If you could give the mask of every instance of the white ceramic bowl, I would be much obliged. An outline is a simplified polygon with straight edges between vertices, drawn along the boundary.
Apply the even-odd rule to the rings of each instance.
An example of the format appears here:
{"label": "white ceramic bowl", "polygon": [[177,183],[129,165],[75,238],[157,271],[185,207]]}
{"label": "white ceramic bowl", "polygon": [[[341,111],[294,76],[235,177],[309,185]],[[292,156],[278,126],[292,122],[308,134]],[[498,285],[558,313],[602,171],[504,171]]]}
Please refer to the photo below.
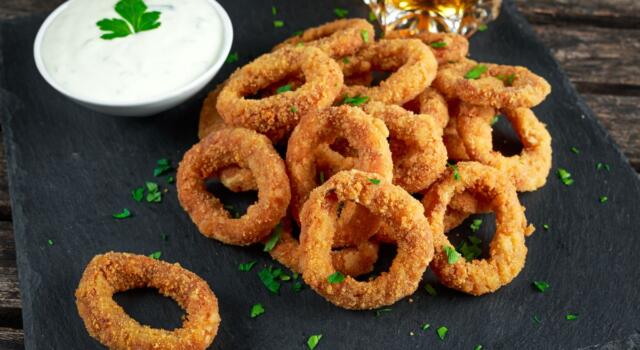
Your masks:
{"label": "white ceramic bowl", "polygon": [[54,80],[45,67],[41,52],[42,43],[45,32],[54,19],[66,9],[68,2],[64,3],[51,13],[41,26],[37,34],[34,45],[34,56],[37,69],[45,80],[55,89],[72,100],[82,105],[99,112],[109,115],[135,117],[150,116],[174,107],[185,101],[194,95],[213,79],[224,63],[230,51],[233,40],[233,30],[230,18],[224,8],[214,0],[208,0],[222,21],[223,30],[221,50],[209,69],[199,77],[183,87],[166,94],[149,99],[140,100],[130,103],[110,103],[77,96],[66,90]]}

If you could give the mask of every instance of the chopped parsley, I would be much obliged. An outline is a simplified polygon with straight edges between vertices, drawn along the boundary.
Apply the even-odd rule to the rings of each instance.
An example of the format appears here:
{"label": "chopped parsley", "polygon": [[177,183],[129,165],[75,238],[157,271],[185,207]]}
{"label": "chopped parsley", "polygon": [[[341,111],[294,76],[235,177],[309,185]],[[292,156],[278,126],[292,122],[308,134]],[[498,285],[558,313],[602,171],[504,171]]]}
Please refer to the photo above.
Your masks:
{"label": "chopped parsley", "polygon": [[338,271],[336,271],[336,272],[328,276],[327,281],[332,284],[340,283],[344,281],[346,277],[345,275]]}
{"label": "chopped parsley", "polygon": [[269,252],[273,249],[280,239],[282,232],[283,228],[281,223],[280,223],[275,227],[274,231],[265,244],[264,247],[263,251],[265,252]]}
{"label": "chopped parsley", "polygon": [[138,187],[140,188],[136,188],[130,193],[132,194],[132,198],[137,202],[141,202],[144,197],[144,188],[142,187]]}
{"label": "chopped parsley", "polygon": [[300,292],[302,290],[303,286],[301,282],[299,281],[295,281],[292,286],[292,290],[296,293]]}
{"label": "chopped parsley", "polygon": [[541,324],[541,318],[539,316],[535,315],[533,316],[532,317],[533,322],[537,324]]}
{"label": "chopped parsley", "polygon": [[284,26],[284,22],[281,20],[275,20],[274,19],[273,24],[275,28],[280,28]]}
{"label": "chopped parsley", "polygon": [[430,324],[429,323],[425,323],[421,325],[421,329],[424,331],[428,330],[430,328]]}
{"label": "chopped parsley", "polygon": [[292,36],[296,37],[294,36],[302,36],[303,32],[302,30],[299,30],[294,32],[293,31]]}
{"label": "chopped parsley", "polygon": [[470,69],[465,75],[464,78],[466,79],[475,80],[480,78],[482,74],[486,72],[488,68],[487,67],[486,65],[478,64]]}
{"label": "chopped parsley", "polygon": [[558,168],[557,173],[557,174],[559,178],[563,183],[564,184],[568,186],[573,185],[574,181],[570,172],[563,168]]}
{"label": "chopped parsley", "polygon": [[576,154],[580,154],[580,150],[576,147],[574,146],[570,148],[571,152],[575,153]]}
{"label": "chopped parsley", "polygon": [[495,125],[499,120],[500,119],[500,115],[497,115],[493,117],[490,124],[491,124],[491,126]]}
{"label": "chopped parsley", "polygon": [[247,272],[250,271],[257,262],[255,261],[251,261],[244,263],[240,263],[238,266],[239,271]]}
{"label": "chopped parsley", "polygon": [[429,44],[432,48],[443,48],[447,46],[447,43],[442,41],[436,41],[438,42],[433,42]]}
{"label": "chopped parsley", "polygon": [[444,246],[444,250],[447,256],[447,260],[448,264],[453,264],[457,262],[461,256],[461,254],[456,251],[454,247],[448,246]]}
{"label": "chopped parsley", "polygon": [[271,265],[269,268],[264,268],[259,271],[258,275],[260,279],[265,286],[270,292],[274,294],[278,294],[280,289],[280,282],[278,282],[278,279],[282,273],[282,270],[278,268],[274,270]]}
{"label": "chopped parsley", "polygon": [[479,344],[475,346],[474,349],[475,350],[482,350],[483,348],[483,346]]}
{"label": "chopped parsley", "polygon": [[461,177],[459,173],[458,167],[456,164],[448,163],[447,162],[447,166],[453,169],[453,176],[456,181],[462,180],[461,179]]}
{"label": "chopped parsley", "polygon": [[550,285],[548,282],[542,281],[533,281],[532,283],[533,287],[537,289],[539,292],[543,293],[547,291],[550,287]]}
{"label": "chopped parsley", "polygon": [[101,35],[101,39],[108,40],[119,38],[126,37],[132,34],[155,29],[161,26],[159,20],[161,13],[158,11],[147,12],[147,6],[143,0],[121,0],[115,4],[115,11],[120,15],[122,19],[118,18],[104,18],[96,23],[100,30],[106,33]]}
{"label": "chopped parsley", "polygon": [[476,258],[482,256],[482,250],[481,245],[482,241],[476,236],[469,236],[468,239],[470,244],[465,241],[456,250],[460,252],[467,261],[471,261]]}
{"label": "chopped parsley", "polygon": [[223,206],[231,215],[232,213],[233,218],[238,218],[241,216],[239,211],[236,210],[234,206],[235,205],[228,204]]}
{"label": "chopped parsley", "polygon": [[606,196],[600,196],[599,198],[599,202],[602,203],[604,203],[608,201],[608,197]]}
{"label": "chopped parsley", "polygon": [[320,184],[323,184],[325,181],[325,175],[323,171],[320,171],[318,175],[319,180]]}
{"label": "chopped parsley", "polygon": [[448,328],[444,326],[442,326],[437,329],[438,338],[439,336],[440,340],[444,340],[448,332]]}
{"label": "chopped parsley", "polygon": [[348,57],[344,57],[342,60],[342,61],[344,64],[348,64],[350,63],[350,59]]}
{"label": "chopped parsley", "polygon": [[379,309],[375,310],[375,316],[378,317],[379,317],[384,314],[387,313],[391,312],[393,310],[390,308],[385,308],[383,309]]}
{"label": "chopped parsley", "polygon": [[570,321],[576,320],[578,319],[578,315],[574,314],[567,314],[565,318]]}
{"label": "chopped parsley", "polygon": [[500,74],[496,75],[496,78],[502,81],[503,81],[504,85],[509,87],[512,86],[514,81],[516,77],[515,73],[512,73],[508,75]]}
{"label": "chopped parsley", "polygon": [[368,17],[369,21],[374,22],[377,20],[376,14],[372,11],[370,11],[368,15]]}
{"label": "chopped parsley", "polygon": [[609,165],[604,163],[598,162],[596,166],[596,169],[599,170],[603,170],[610,171],[610,167]]}
{"label": "chopped parsley", "polygon": [[308,338],[307,343],[308,349],[311,350],[315,349],[319,343],[322,337],[322,334],[318,334],[316,335],[312,335]]}
{"label": "chopped parsley", "polygon": [[437,292],[435,288],[429,283],[426,283],[424,287],[425,291],[431,296],[437,296]]}
{"label": "chopped parsley", "polygon": [[364,96],[356,95],[352,97],[346,96],[344,98],[342,104],[347,104],[353,106],[359,106],[365,103],[369,100],[369,96]]}
{"label": "chopped parsley", "polygon": [[153,172],[154,177],[158,177],[165,174],[173,169],[169,160],[165,158],[164,158],[157,160],[156,165]]}
{"label": "chopped parsley", "polygon": [[175,181],[174,177],[173,176],[169,176],[167,179],[167,183],[170,184],[174,183]]}
{"label": "chopped parsley", "polygon": [[298,112],[298,108],[296,106],[292,106],[290,109],[290,110],[292,113],[296,113]]}
{"label": "chopped parsley", "polygon": [[543,224],[543,229],[548,231],[550,229],[550,225],[546,224]]}
{"label": "chopped parsley", "polygon": [[132,214],[129,209],[125,208],[119,213],[113,214],[113,217],[117,219],[123,219],[128,218],[132,216]]}
{"label": "chopped parsley", "polygon": [[475,219],[470,226],[470,228],[472,231],[473,232],[477,232],[480,228],[482,224],[483,220],[481,219]]}
{"label": "chopped parsley", "polygon": [[363,29],[360,33],[361,35],[361,37],[364,43],[368,43],[369,41],[369,33],[368,31]]}
{"label": "chopped parsley", "polygon": [[259,303],[252,305],[250,314],[251,318],[255,318],[261,315],[265,312],[265,310],[262,304]]}
{"label": "chopped parsley", "polygon": [[382,180],[373,178],[368,178],[368,181],[373,184],[378,185],[382,182],[380,181]]}
{"label": "chopped parsley", "polygon": [[53,246],[54,245],[54,241],[52,239],[48,239],[47,242],[47,243],[49,246]]}
{"label": "chopped parsley", "polygon": [[276,92],[277,94],[281,94],[285,92],[292,91],[292,86],[291,84],[287,84],[278,88],[277,88]]}
{"label": "chopped parsley", "polygon": [[160,259],[161,255],[162,255],[161,251],[157,251],[152,253],[148,256],[151,258],[156,260]]}
{"label": "chopped parsley", "polygon": [[147,189],[147,192],[146,201],[150,203],[155,202],[161,202],[162,198],[162,194],[157,183],[151,182],[146,182],[145,185]]}
{"label": "chopped parsley", "polygon": [[478,31],[483,32],[487,30],[488,28],[487,24],[486,24],[483,23],[478,26]]}
{"label": "chopped parsley", "polygon": [[277,8],[274,6],[272,6],[271,9],[272,15],[274,15],[274,17],[277,13]]}
{"label": "chopped parsley", "polygon": [[336,16],[336,17],[340,18],[344,18],[348,15],[349,11],[347,9],[341,8],[334,8],[334,10],[333,10]]}
{"label": "chopped parsley", "polygon": [[233,52],[235,53],[230,53],[224,62],[228,64],[237,62],[239,60],[239,56],[238,52]]}

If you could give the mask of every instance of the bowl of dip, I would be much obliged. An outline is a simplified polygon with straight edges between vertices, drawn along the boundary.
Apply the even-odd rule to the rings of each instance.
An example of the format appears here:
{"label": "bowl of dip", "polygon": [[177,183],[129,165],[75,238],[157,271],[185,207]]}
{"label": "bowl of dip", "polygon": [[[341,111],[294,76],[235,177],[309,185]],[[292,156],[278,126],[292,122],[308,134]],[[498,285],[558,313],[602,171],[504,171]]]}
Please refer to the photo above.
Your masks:
{"label": "bowl of dip", "polygon": [[[118,12],[115,6],[127,6],[140,1],[124,0],[68,0],[49,15],[40,28],[34,43],[34,56],[36,65],[43,78],[54,88],[75,102],[102,113],[119,116],[148,116],[170,109],[189,99],[213,79],[227,58],[233,41],[233,30],[228,13],[214,0],[143,0],[147,7],[132,17],[121,8]],[[97,24],[101,21],[107,21],[105,27],[116,29],[105,29]]]}

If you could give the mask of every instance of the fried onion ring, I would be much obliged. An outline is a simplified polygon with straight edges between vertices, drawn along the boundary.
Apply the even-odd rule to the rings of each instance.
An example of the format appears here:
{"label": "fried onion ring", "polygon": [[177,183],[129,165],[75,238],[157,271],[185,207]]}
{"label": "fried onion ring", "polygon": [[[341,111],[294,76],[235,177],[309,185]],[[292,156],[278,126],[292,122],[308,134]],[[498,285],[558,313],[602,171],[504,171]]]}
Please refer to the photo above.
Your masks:
{"label": "fried onion ring", "polygon": [[[338,250],[332,251],[332,261],[335,268],[346,275],[355,276],[363,275],[371,272],[378,257],[378,244],[369,241],[365,241],[354,247],[348,247]],[[288,268],[295,272],[302,273],[300,258],[301,251],[298,239],[293,236],[291,219],[288,218],[283,220],[282,229],[279,241],[269,253],[276,260]]]}
{"label": "fried onion ring", "polygon": [[442,66],[433,82],[433,86],[449,98],[458,98],[463,101],[478,105],[489,105],[496,108],[514,108],[523,107],[530,108],[539,104],[550,93],[551,88],[545,79],[533,73],[524,67],[499,65],[487,63],[481,63],[488,69],[477,79],[468,79],[464,76],[479,63],[472,60],[466,59],[460,62]]}
{"label": "fried onion ring", "polygon": [[[345,138],[357,152],[357,156],[353,160],[353,168],[379,174],[386,179],[391,180],[393,168],[392,158],[387,139],[389,132],[382,121],[370,116],[358,108],[346,106],[338,106],[307,114],[302,119],[291,135],[289,140],[286,158],[287,167],[289,171],[292,193],[291,210],[294,218],[299,222],[299,211],[313,189],[318,186],[318,173],[317,150],[326,149],[319,146],[332,144],[337,138]],[[336,241],[346,240],[344,244],[354,245],[367,239],[377,231],[379,223],[366,209],[356,205],[352,208],[353,203],[347,203],[340,217],[339,233]]]}
{"label": "fried onion ring", "polygon": [[[420,203],[405,191],[378,174],[351,170],[338,173],[321,186],[313,190],[301,213],[301,238],[303,279],[313,289],[333,304],[348,309],[372,309],[391,304],[415,291],[433,254],[432,237]],[[366,282],[360,282],[347,275],[342,282],[332,283],[327,279],[337,271],[332,264],[331,246],[335,232],[336,207],[343,201],[357,202],[367,208],[384,222],[395,228],[390,233],[392,239],[397,245],[397,254],[388,271],[373,279]]]}
{"label": "fried onion ring", "polygon": [[445,99],[438,91],[430,87],[428,87],[413,100],[407,103],[404,107],[416,113],[432,116],[439,126],[443,129],[446,127],[449,121],[449,113],[447,101]]}
{"label": "fried onion ring", "polygon": [[292,37],[275,46],[272,50],[278,50],[287,47],[296,46],[302,44],[305,46],[317,47],[330,56],[334,58],[338,58],[354,54],[365,45],[369,42],[375,42],[375,31],[372,25],[363,19],[355,18],[350,19],[341,19],[330,22],[317,27],[307,29],[300,35]]}
{"label": "fried onion ring", "polygon": [[493,150],[491,121],[496,113],[492,107],[480,107],[462,103],[460,107],[460,112],[457,129],[469,156],[473,159],[496,168],[500,171],[508,175],[515,185],[518,191],[533,191],[543,186],[546,182],[551,166],[552,157],[551,138],[544,124],[539,121],[531,110],[526,108],[509,109],[501,110],[510,123],[523,144],[523,151],[518,155],[507,157],[498,152]]}
{"label": "fried onion ring", "polygon": [[[266,137],[248,129],[236,128],[226,128],[211,133],[185,153],[177,172],[177,185],[179,201],[203,235],[216,239],[228,244],[246,245],[258,242],[267,236],[285,215],[291,197],[289,183],[284,163]],[[233,165],[251,170],[258,188],[258,201],[248,208],[246,214],[237,219],[231,218],[221,202],[206,190],[205,181],[220,170]]]}
{"label": "fried onion ring", "polygon": [[[177,264],[171,264],[144,256],[124,253],[109,252],[105,254],[95,256],[86,267],[75,294],[77,308],[89,334],[110,349],[156,349],[160,350],[187,349],[206,349],[214,340],[221,320],[218,311],[218,305],[216,297],[204,280]],[[156,288],[160,294],[174,299],[186,312],[182,327],[171,331],[142,325],[130,317],[112,298],[114,293],[146,287]]]}
{"label": "fried onion ring", "polygon": [[345,76],[351,76],[373,71],[394,72],[377,86],[352,85],[344,87],[339,97],[341,100],[346,96],[352,97],[359,95],[368,97],[370,101],[377,101],[389,104],[396,104],[401,105],[413,99],[428,87],[435,78],[438,66],[434,56],[427,46],[417,39],[396,39],[392,40],[381,40],[366,47],[357,53],[343,69]]}
{"label": "fried onion ring", "polygon": [[[216,105],[217,110],[227,124],[251,129],[266,135],[274,142],[279,141],[291,132],[302,116],[313,110],[329,106],[337,97],[343,83],[343,76],[338,65],[329,57],[317,48],[307,47],[283,49],[263,55],[233,73],[219,94]],[[287,77],[302,72],[305,83],[295,90],[289,91],[259,99],[251,99],[245,98]]]}
{"label": "fried onion ring", "polygon": [[460,61],[467,56],[469,49],[469,43],[467,38],[462,35],[454,33],[441,33],[423,32],[412,34],[407,31],[399,30],[388,32],[385,36],[386,39],[416,38],[428,45],[434,54],[439,65]]}
{"label": "fried onion ring", "polygon": [[[492,292],[513,280],[524,267],[527,251],[525,243],[525,233],[527,225],[524,209],[518,199],[514,186],[507,177],[494,168],[475,162],[462,162],[457,164],[458,177],[454,177],[453,169],[449,169],[441,179],[425,195],[422,202],[434,236],[434,244],[435,252],[431,267],[441,283],[448,287],[476,296]],[[496,231],[490,245],[490,257],[486,259],[467,261],[462,258],[450,265],[445,248],[454,249],[445,234],[445,214],[451,200],[455,196],[466,191],[485,201],[496,214]]]}

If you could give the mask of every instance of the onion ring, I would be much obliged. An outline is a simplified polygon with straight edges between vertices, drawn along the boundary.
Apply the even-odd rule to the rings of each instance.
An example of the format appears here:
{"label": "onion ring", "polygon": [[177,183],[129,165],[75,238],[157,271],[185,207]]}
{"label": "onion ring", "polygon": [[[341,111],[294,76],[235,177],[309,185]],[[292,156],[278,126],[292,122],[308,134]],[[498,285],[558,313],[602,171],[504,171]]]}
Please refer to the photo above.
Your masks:
{"label": "onion ring", "polygon": [[370,101],[377,101],[389,104],[396,104],[401,105],[413,99],[429,86],[436,76],[438,66],[434,56],[427,46],[417,39],[396,39],[392,40],[381,40],[366,47],[359,51],[349,64],[343,67],[344,76],[351,76],[365,73],[372,70],[390,72],[394,72],[377,86],[365,86],[361,85],[345,86],[340,95],[341,99],[347,96],[353,97],[358,95],[368,97]]}
{"label": "onion ring", "polygon": [[544,124],[539,121],[530,109],[522,108],[501,110],[511,123],[514,130],[523,144],[523,151],[518,155],[507,157],[498,152],[493,150],[491,121],[495,115],[495,110],[490,107],[478,107],[463,103],[460,107],[460,115],[457,126],[458,132],[470,157],[480,162],[494,167],[509,176],[518,191],[533,191],[543,186],[550,171],[552,158],[551,137]]}
{"label": "onion ring", "polygon": [[[332,251],[332,262],[336,269],[346,275],[355,276],[363,275],[371,272],[378,257],[378,244],[369,241],[365,241],[354,247],[348,247],[338,250]],[[299,242],[292,234],[292,223],[290,218],[283,220],[282,229],[279,241],[269,253],[276,260],[288,268],[295,272],[302,273],[300,258],[301,252]]]}
{"label": "onion ring", "polygon": [[[203,235],[216,239],[228,244],[246,245],[258,242],[267,236],[286,214],[291,195],[284,163],[267,138],[250,130],[238,128],[226,128],[211,133],[185,153],[177,172],[177,185],[179,201]],[[232,165],[236,165],[251,170],[258,187],[258,201],[249,207],[246,214],[236,219],[231,218],[221,202],[206,190],[205,182],[208,177]]]}
{"label": "onion ring", "polygon": [[387,105],[377,102],[372,102],[363,107],[365,112],[376,118],[382,119],[389,130],[389,141],[393,162],[393,183],[403,188],[409,192],[414,193],[424,190],[439,178],[446,168],[447,160],[447,152],[442,140],[442,130],[430,116],[420,114],[416,115],[399,106]]}
{"label": "onion ring", "polygon": [[[399,187],[393,185],[386,179],[377,174],[351,170],[337,174],[312,192],[301,213],[301,236],[303,279],[313,289],[335,305],[349,309],[371,309],[391,304],[415,291],[433,254],[432,237],[420,203]],[[331,284],[327,278],[336,272],[331,260],[331,246],[335,232],[335,209],[341,201],[351,201],[360,203],[395,229],[390,234],[397,247],[397,254],[388,271],[367,282],[360,282],[347,275],[343,281]]]}
{"label": "onion ring", "polygon": [[[434,244],[435,252],[431,267],[441,283],[448,287],[473,295],[480,295],[492,292],[513,280],[524,267],[527,251],[525,243],[525,233],[527,226],[524,210],[519,201],[514,187],[508,178],[494,168],[475,162],[462,162],[457,164],[458,177],[454,177],[453,169],[449,169],[440,181],[433,186],[425,195],[422,202],[434,236]],[[452,197],[467,191],[477,197],[486,200],[491,209],[496,212],[496,231],[490,245],[490,258],[467,262],[462,258],[450,265],[446,249],[455,249],[444,234],[445,214]]]}
{"label": "onion ring", "polygon": [[[393,168],[392,158],[387,139],[389,132],[382,121],[370,116],[358,108],[346,106],[338,106],[307,114],[302,119],[291,135],[288,145],[286,161],[291,183],[292,194],[291,209],[294,218],[299,222],[299,211],[313,189],[318,186],[317,180],[318,176],[317,151],[323,145],[329,145],[341,137],[347,140],[350,146],[357,150],[357,157],[353,159],[353,168],[379,174],[386,179],[391,180]],[[378,230],[379,222],[367,210],[356,205],[354,209],[350,208],[353,203],[347,203],[342,215],[336,244],[342,245],[341,240],[345,240],[344,244],[354,245],[366,240]]]}
{"label": "onion ring", "polygon": [[[144,256],[124,253],[109,252],[105,254],[95,256],[85,269],[75,294],[77,309],[90,335],[110,349],[205,349],[214,341],[221,320],[218,311],[218,305],[216,297],[204,280],[177,264],[171,264]],[[112,298],[115,293],[137,288],[154,287],[163,295],[174,299],[187,313],[181,328],[172,330],[156,329],[142,325],[130,317]]]}
{"label": "onion ring", "polygon": [[216,104],[219,94],[222,89],[224,83],[219,85],[212,91],[208,95],[203,103],[203,106],[200,114],[198,132],[198,137],[201,139],[212,132],[229,126],[225,122],[216,110]]}
{"label": "onion ring", "polygon": [[388,39],[414,38],[419,40],[428,45],[434,54],[439,65],[460,61],[467,56],[469,49],[469,43],[467,38],[462,35],[454,33],[439,33],[423,32],[412,34],[407,31],[399,30],[388,32],[385,38]]}
{"label": "onion ring", "polygon": [[480,64],[486,67],[486,72],[480,74],[478,79],[466,79],[465,75],[479,64],[472,60],[466,59],[460,62],[442,66],[433,82],[433,86],[449,98],[458,98],[463,101],[478,105],[489,105],[496,108],[514,108],[523,107],[530,108],[539,104],[551,91],[550,85],[541,77],[533,73],[524,67],[499,65],[486,63]]}
{"label": "onion ring", "polygon": [[354,18],[352,19],[341,19],[330,22],[317,27],[307,29],[299,35],[290,38],[275,46],[272,50],[278,50],[286,47],[297,46],[302,43],[305,46],[317,47],[330,56],[334,58],[338,58],[354,54],[365,45],[369,42],[375,42],[375,31],[373,26],[364,19]]}
{"label": "onion ring", "polygon": [[413,100],[408,102],[404,107],[416,113],[432,116],[439,126],[443,129],[448,125],[449,119],[449,113],[447,101],[445,99],[438,91],[430,87],[427,88]]}
{"label": "onion ring", "polygon": [[457,161],[468,161],[470,158],[458,133],[457,126],[460,110],[459,106],[461,102],[457,101],[449,101],[449,114],[450,116],[447,124],[443,132],[443,141],[447,149],[449,159]]}
{"label": "onion ring", "polygon": [[[318,49],[309,47],[287,48],[263,55],[233,73],[220,93],[216,104],[217,110],[228,125],[245,127],[267,135],[273,142],[277,142],[290,133],[302,116],[313,110],[329,106],[333,102],[340,91],[343,81],[343,77],[339,67],[331,58]],[[299,73],[303,74],[305,83],[297,89],[255,100],[244,98],[287,77]]]}

